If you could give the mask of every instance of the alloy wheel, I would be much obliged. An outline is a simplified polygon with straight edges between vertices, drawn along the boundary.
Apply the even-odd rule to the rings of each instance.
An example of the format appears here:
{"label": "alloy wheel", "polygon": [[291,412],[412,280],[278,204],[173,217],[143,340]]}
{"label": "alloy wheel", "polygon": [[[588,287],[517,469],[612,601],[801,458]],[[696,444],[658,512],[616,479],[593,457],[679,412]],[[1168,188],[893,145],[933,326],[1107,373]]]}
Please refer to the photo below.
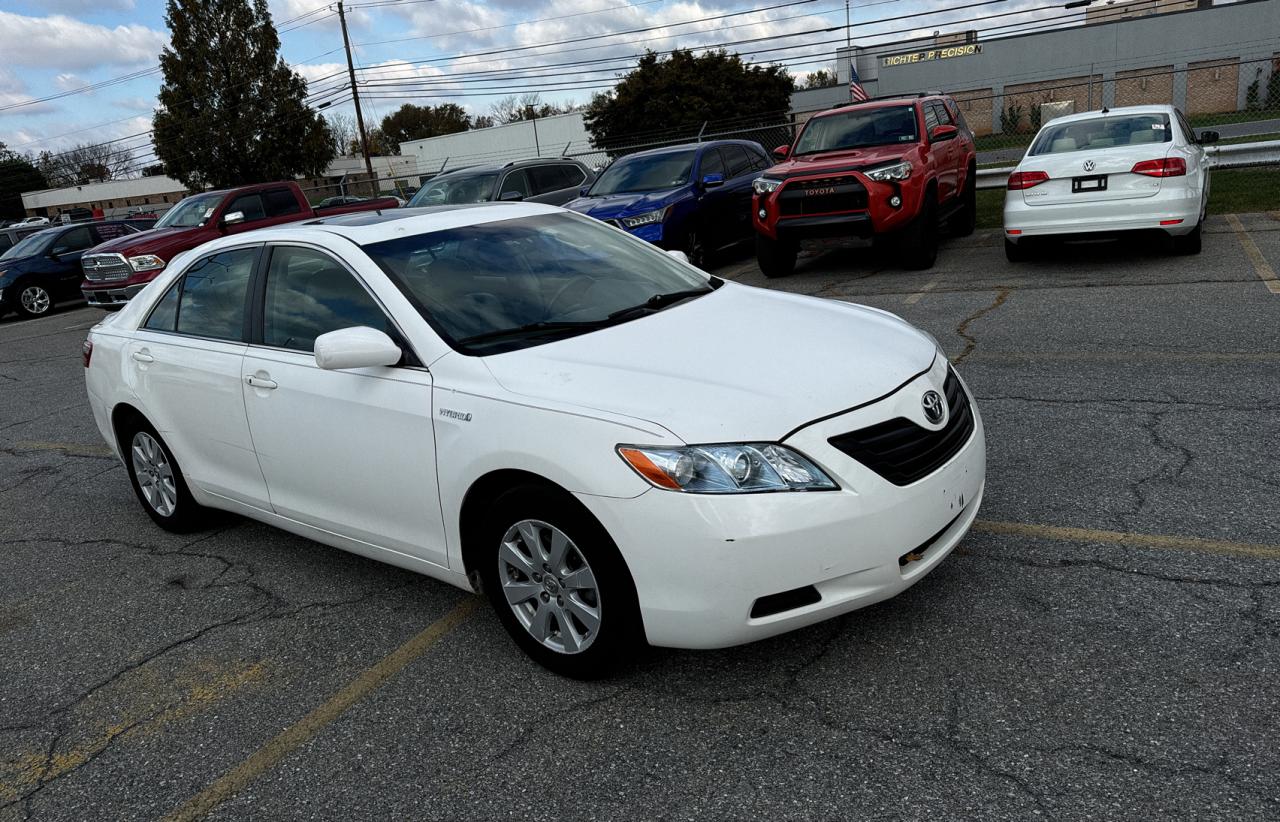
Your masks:
{"label": "alloy wheel", "polygon": [[177,488],[171,464],[162,448],[155,438],[145,431],[139,431],[134,436],[131,449],[132,462],[136,478],[144,498],[154,511],[161,516],[168,517],[174,513],[177,503]]}
{"label": "alloy wheel", "polygon": [[542,645],[558,653],[573,654],[586,650],[598,636],[601,618],[601,603],[596,579],[584,556],[571,539],[556,527],[540,520],[521,520],[507,529],[499,548],[499,580],[504,596],[520,624]]}
{"label": "alloy wheel", "polygon": [[49,310],[51,303],[50,295],[43,287],[32,285],[23,289],[20,295],[20,302],[27,313],[34,315],[43,314]]}

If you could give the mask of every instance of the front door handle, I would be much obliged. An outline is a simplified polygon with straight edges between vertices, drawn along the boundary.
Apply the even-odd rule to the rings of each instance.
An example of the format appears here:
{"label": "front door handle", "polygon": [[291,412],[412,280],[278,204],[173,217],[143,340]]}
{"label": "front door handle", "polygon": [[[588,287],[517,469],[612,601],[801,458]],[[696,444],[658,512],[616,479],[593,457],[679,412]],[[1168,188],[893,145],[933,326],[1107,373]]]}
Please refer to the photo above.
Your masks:
{"label": "front door handle", "polygon": [[134,360],[140,363],[154,363],[154,357],[144,351],[134,351],[131,356]]}
{"label": "front door handle", "polygon": [[264,389],[277,389],[278,383],[272,380],[251,375],[245,375],[245,383],[252,387]]}

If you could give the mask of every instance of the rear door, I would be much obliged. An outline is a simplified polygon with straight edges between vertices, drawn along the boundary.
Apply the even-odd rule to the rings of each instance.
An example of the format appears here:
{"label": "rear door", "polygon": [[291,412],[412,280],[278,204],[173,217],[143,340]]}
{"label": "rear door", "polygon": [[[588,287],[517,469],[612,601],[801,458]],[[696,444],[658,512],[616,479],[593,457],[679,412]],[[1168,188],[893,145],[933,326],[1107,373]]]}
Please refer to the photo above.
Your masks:
{"label": "rear door", "polygon": [[577,189],[581,184],[583,177],[576,167],[567,166],[577,173],[571,176],[566,170],[566,165],[562,163],[549,163],[526,168],[532,191],[531,199],[536,202],[554,205],[562,205],[577,196]]}

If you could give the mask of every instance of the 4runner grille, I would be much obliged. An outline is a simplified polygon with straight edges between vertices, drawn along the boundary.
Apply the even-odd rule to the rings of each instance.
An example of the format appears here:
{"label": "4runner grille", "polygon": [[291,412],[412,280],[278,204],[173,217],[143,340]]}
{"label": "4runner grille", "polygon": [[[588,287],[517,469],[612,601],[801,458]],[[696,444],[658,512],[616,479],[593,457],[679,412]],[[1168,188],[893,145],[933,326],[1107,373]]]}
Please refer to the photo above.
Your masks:
{"label": "4runner grille", "polygon": [[800,216],[838,212],[866,210],[867,206],[867,193],[865,187],[852,176],[840,176],[829,178],[789,182],[782,190],[779,199],[781,216]]}
{"label": "4runner grille", "polygon": [[86,279],[93,282],[102,282],[119,281],[127,279],[134,272],[122,256],[118,254],[102,254],[100,255],[87,255],[82,258],[82,266]]}

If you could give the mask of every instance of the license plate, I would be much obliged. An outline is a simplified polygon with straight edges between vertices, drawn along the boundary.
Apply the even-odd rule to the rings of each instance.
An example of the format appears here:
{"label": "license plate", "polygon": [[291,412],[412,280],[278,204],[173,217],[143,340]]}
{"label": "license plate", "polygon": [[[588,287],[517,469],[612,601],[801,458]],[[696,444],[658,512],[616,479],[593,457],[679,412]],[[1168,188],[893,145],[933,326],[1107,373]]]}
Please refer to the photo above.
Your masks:
{"label": "license plate", "polygon": [[1072,193],[1100,191],[1105,191],[1107,188],[1107,175],[1095,175],[1097,176],[1077,177],[1072,178]]}

